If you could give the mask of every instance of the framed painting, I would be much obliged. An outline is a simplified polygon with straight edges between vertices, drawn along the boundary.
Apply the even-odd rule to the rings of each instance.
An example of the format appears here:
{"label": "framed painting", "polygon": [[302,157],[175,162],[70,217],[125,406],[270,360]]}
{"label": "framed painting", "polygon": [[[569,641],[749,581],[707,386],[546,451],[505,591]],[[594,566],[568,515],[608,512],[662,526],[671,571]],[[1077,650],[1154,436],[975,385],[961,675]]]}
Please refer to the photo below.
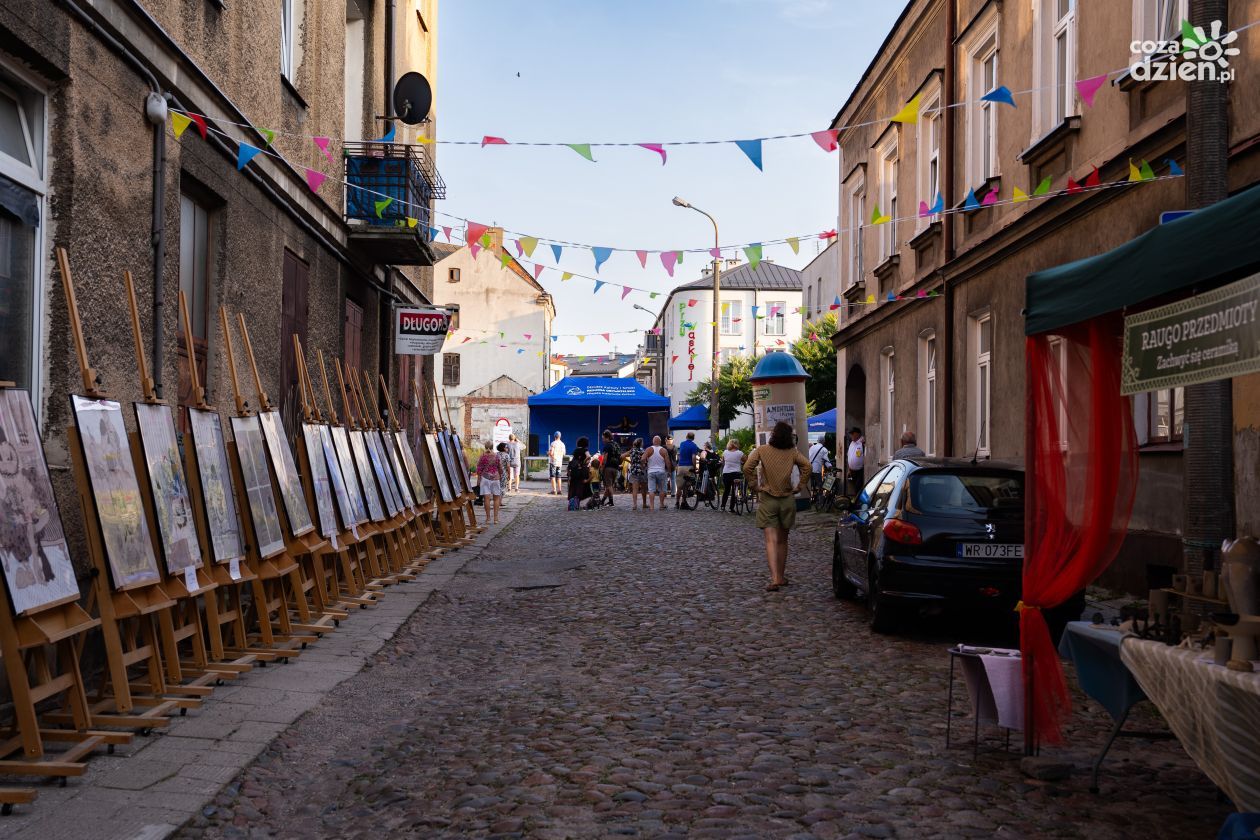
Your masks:
{"label": "framed painting", "polygon": [[334,505],[332,483],[325,459],[322,441],[320,436],[319,425],[303,423],[302,427],[303,441],[310,466],[310,478],[317,512],[319,533],[326,538],[334,538],[338,532],[337,517]]}
{"label": "framed painting", "polygon": [[183,574],[186,568],[202,568],[203,560],[187,482],[176,436],[172,408],[164,404],[134,403],[138,430],[158,526],[159,543],[168,573],[175,575]]}
{"label": "framed painting", "polygon": [[439,432],[445,458],[445,463],[451,475],[451,481],[456,495],[466,492],[472,492],[470,476],[461,469],[460,460],[456,454],[453,434],[448,431]]}
{"label": "framed painting", "polygon": [[396,506],[399,510],[408,505],[403,495],[397,481],[385,442],[384,437],[379,430],[374,430],[367,433],[372,445],[379,454],[383,472]]}
{"label": "framed painting", "polygon": [[120,404],[116,401],[71,395],[73,413],[87,470],[89,487],[95,504],[103,544],[115,588],[122,589],[158,582],[160,577],[143,507]]}
{"label": "framed painting", "polygon": [[315,529],[302,487],[301,478],[296,468],[292,450],[286,439],[279,411],[267,411],[258,413],[266,445],[293,536],[298,537]]}
{"label": "framed painting", "polygon": [[383,455],[380,449],[379,438],[374,430],[368,430],[363,433],[366,447],[372,470],[378,485],[388,513],[391,518],[399,513],[401,506],[389,479]]}
{"label": "framed painting", "polygon": [[436,475],[426,441],[426,433],[419,431],[416,446],[412,451],[419,475],[428,497],[432,498],[439,493],[436,480]]}
{"label": "framed painting", "polygon": [[425,433],[424,437],[429,459],[441,499],[445,502],[453,502],[455,498],[449,474],[444,465],[444,460],[436,433]]}
{"label": "framed painting", "polygon": [[471,484],[471,472],[461,440],[458,434],[451,432],[452,445],[457,457],[457,462],[460,468],[466,489],[471,493],[475,493]]}
{"label": "framed painting", "polygon": [[324,462],[324,467],[329,479],[337,512],[343,527],[349,529],[358,523],[337,455],[330,427],[324,424],[315,426],[319,443],[319,455]]}
{"label": "framed painting", "polygon": [[220,418],[217,412],[189,407],[190,431],[196,462],[214,562],[224,564],[244,556],[245,551],[231,478]]}
{"label": "framed painting", "polygon": [[0,559],[14,614],[24,614],[53,604],[79,598],[79,592],[29,395],[24,390],[0,389]]}
{"label": "framed painting", "polygon": [[410,446],[407,441],[405,432],[399,430],[394,433],[395,443],[413,493],[413,497],[418,505],[427,504],[428,498],[420,473]]}
{"label": "framed painting", "polygon": [[381,446],[386,455],[391,468],[391,473],[403,503],[405,507],[412,508],[416,505],[411,489],[409,480],[402,465],[393,435],[389,432],[381,432]]}
{"label": "framed painting", "polygon": [[375,480],[363,432],[358,430],[351,430],[349,434],[349,440],[354,459],[354,463],[364,495],[368,511],[373,521],[383,521],[386,517],[383,502]]}
{"label": "framed painting", "polygon": [[254,529],[259,556],[264,559],[285,551],[285,544],[267,465],[267,457],[260,424],[257,416],[231,417],[231,423],[247,504]]}
{"label": "framed painting", "polygon": [[330,429],[330,433],[335,457],[342,475],[353,515],[352,523],[356,525],[369,521],[369,514],[365,500],[365,495],[358,477],[353,454],[347,431],[344,427],[338,426]]}

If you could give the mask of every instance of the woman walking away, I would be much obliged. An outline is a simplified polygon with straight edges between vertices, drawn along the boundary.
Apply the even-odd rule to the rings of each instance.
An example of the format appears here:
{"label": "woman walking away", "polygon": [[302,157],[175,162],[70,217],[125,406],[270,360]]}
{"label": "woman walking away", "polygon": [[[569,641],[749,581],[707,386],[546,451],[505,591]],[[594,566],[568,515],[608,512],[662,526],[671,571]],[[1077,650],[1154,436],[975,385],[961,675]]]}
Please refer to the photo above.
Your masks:
{"label": "woman walking away", "polygon": [[[735,484],[741,473],[745,454],[740,450],[738,441],[733,436],[728,442],[727,446],[722,455],[723,462],[722,473],[723,494],[721,500],[721,508],[725,511],[733,495]],[[730,511],[737,512],[733,504]]]}
{"label": "woman walking away", "polygon": [[509,457],[509,472],[506,478],[507,485],[504,489],[514,493],[519,492],[519,485],[521,466],[521,445],[513,432],[508,438],[507,449]]}
{"label": "woman walking away", "polygon": [[568,494],[570,510],[579,510],[582,502],[591,496],[589,481],[590,460],[588,453],[588,439],[580,436],[568,466]]}
{"label": "woman walking away", "polygon": [[[764,530],[767,559],[771,577],[767,591],[777,591],[789,582],[785,578],[789,530],[795,526],[796,512],[795,497],[810,474],[810,463],[795,446],[793,426],[780,420],[774,427],[768,443],[756,448],[748,458],[743,469],[745,480],[750,488],[756,486],[758,493],[756,525]],[[761,481],[757,483],[757,466],[761,466]],[[799,468],[794,481],[793,467]]]}
{"label": "woman walking away", "polygon": [[648,508],[646,481],[647,477],[643,443],[642,438],[636,438],[629,454],[628,463],[628,483],[634,509],[638,510],[640,498],[644,509]]}
{"label": "woman walking away", "polygon": [[660,508],[664,512],[668,478],[673,470],[673,462],[668,450],[661,445],[661,439],[659,435],[653,437],[653,445],[644,451],[643,459],[646,464],[647,478],[647,494],[651,509],[655,509],[656,500],[659,496]]}
{"label": "woman walking away", "polygon": [[500,460],[496,452],[487,450],[480,457],[477,463],[477,472],[480,490],[488,519],[492,517],[492,524],[498,524],[503,492],[502,481],[503,474],[500,465]]}

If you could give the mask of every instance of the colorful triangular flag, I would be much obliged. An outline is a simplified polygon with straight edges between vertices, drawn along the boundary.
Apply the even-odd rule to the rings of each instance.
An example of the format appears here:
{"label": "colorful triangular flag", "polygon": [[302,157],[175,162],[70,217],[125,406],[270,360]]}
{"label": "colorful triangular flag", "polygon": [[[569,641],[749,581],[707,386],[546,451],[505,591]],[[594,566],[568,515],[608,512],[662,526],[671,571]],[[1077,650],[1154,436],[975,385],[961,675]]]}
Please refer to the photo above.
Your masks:
{"label": "colorful triangular flag", "polygon": [[762,142],[759,138],[752,140],[739,140],[733,141],[746,155],[750,160],[759,170],[763,170],[762,161]]}
{"label": "colorful triangular flag", "polygon": [[330,141],[330,137],[318,136],[312,138],[315,144],[330,162],[335,162],[329,147]]}
{"label": "colorful triangular flag", "polygon": [[1170,158],[1165,160],[1169,164],[1170,170],[1170,175],[1175,176],[1180,176],[1184,174],[1182,167],[1173,159]]}
{"label": "colorful triangular flag", "polygon": [[1092,172],[1085,180],[1083,186],[1086,188],[1092,188],[1099,187],[1101,184],[1100,173],[1096,165]]}
{"label": "colorful triangular flag", "polygon": [[633,291],[632,287],[626,286],[622,287],[621,299],[623,300]]}
{"label": "colorful triangular flag", "polygon": [[607,285],[605,281],[595,280],[595,286],[593,292],[594,295],[601,289],[603,285]]}
{"label": "colorful triangular flag", "polygon": [[1052,181],[1051,177],[1047,176],[1038,185],[1034,191],[1033,196],[1041,196],[1046,195],[1050,192]]}
{"label": "colorful triangular flag", "polygon": [[838,295],[834,299],[833,303],[829,306],[829,310],[833,311],[841,308],[842,304]]}
{"label": "colorful triangular flag", "polygon": [[509,253],[505,250],[501,250],[499,255],[502,268],[503,267],[508,267],[512,259]]}
{"label": "colorful triangular flag", "polygon": [[667,158],[667,151],[661,144],[653,143],[638,143],[637,145],[648,150],[658,153],[660,155],[662,165],[665,165]]}
{"label": "colorful triangular flag", "polygon": [[383,211],[393,203],[394,199],[390,196],[374,202],[375,212],[376,217],[379,219],[383,218]]}
{"label": "colorful triangular flag", "polygon": [[824,130],[812,132],[810,136],[825,152],[832,152],[838,149],[838,137],[839,131],[835,129]]}
{"label": "colorful triangular flag", "polygon": [[396,132],[395,124],[391,121],[385,134],[381,137],[371,142],[384,143],[390,143],[394,140]]}
{"label": "colorful triangular flag", "polygon": [[1081,185],[1079,184],[1073,179],[1070,176],[1067,180],[1067,195],[1074,195],[1083,191]]}
{"label": "colorful triangular flag", "polygon": [[763,249],[761,243],[755,243],[743,249],[751,269],[755,271],[762,259],[762,253]]}
{"label": "colorful triangular flag", "polygon": [[589,161],[594,162],[595,160],[592,153],[590,144],[582,143],[578,144],[564,144],[578,154]]}
{"label": "colorful triangular flag", "polygon": [[442,231],[446,238],[448,242],[450,242],[452,233],[452,227],[448,226],[443,226]]}
{"label": "colorful triangular flag", "polygon": [[609,258],[612,252],[612,248],[596,246],[591,249],[594,257],[596,273],[598,273],[602,264]]}
{"label": "colorful triangular flag", "polygon": [[468,220],[466,223],[465,237],[465,241],[469,243],[479,242],[488,229],[488,226]]}
{"label": "colorful triangular flag", "polygon": [[189,112],[186,115],[197,127],[199,133],[203,140],[206,140],[208,135],[208,130],[205,118],[201,115]]}
{"label": "colorful triangular flag", "polygon": [[1016,203],[1028,200],[1028,195],[1017,186],[1013,188],[1013,201]]}
{"label": "colorful triangular flag", "polygon": [[564,271],[561,278],[562,282],[566,281],[570,279],[574,276],[571,272]]}
{"label": "colorful triangular flag", "polygon": [[316,191],[326,178],[326,174],[314,169],[306,168],[306,179],[308,186],[312,191]]}
{"label": "colorful triangular flag", "polygon": [[647,252],[646,250],[637,250],[636,255],[639,260],[641,264],[641,267],[646,268]]}
{"label": "colorful triangular flag", "polygon": [[921,95],[916,95],[895,115],[889,120],[893,122],[907,124],[913,124],[917,123],[920,106]]}
{"label": "colorful triangular flag", "polygon": [[677,253],[673,251],[666,251],[660,253],[660,259],[663,265],[670,277],[674,277],[674,268],[677,261]]}
{"label": "colorful triangular flag", "polygon": [[534,263],[533,273],[535,280],[538,280],[544,269],[543,265],[539,263]]}
{"label": "colorful triangular flag", "polygon": [[507,145],[508,141],[501,137],[488,135],[482,137],[481,146],[483,148],[488,145]]}
{"label": "colorful triangular flag", "polygon": [[271,145],[274,142],[275,132],[267,128],[255,127],[255,130],[265,138],[267,145]]}
{"label": "colorful triangular flag", "polygon": [[786,241],[792,249],[794,254],[799,254],[799,237],[788,237]]}
{"label": "colorful triangular flag", "polygon": [[882,214],[877,204],[872,211],[871,223],[875,225],[886,223],[891,220],[891,216]]}
{"label": "colorful triangular flag", "polygon": [[173,133],[177,139],[181,138],[182,134],[191,123],[190,119],[182,113],[171,111],[170,113]]}
{"label": "colorful triangular flag", "polygon": [[981,97],[982,101],[1005,104],[1015,107],[1017,107],[1011,92],[1006,86],[1002,85],[995,88]]}
{"label": "colorful triangular flag", "polygon": [[981,202],[981,206],[990,206],[996,203],[999,193],[998,187],[993,187],[989,193],[985,195]]}
{"label": "colorful triangular flag", "polygon": [[968,211],[972,210],[979,209],[980,205],[976,197],[973,189],[969,189],[964,200],[963,209]]}
{"label": "colorful triangular flag", "polygon": [[1107,80],[1107,74],[1103,74],[1086,79],[1077,80],[1075,84],[1078,93],[1088,108],[1092,107],[1094,102],[1095,97],[1098,91]]}
{"label": "colorful triangular flag", "polygon": [[245,165],[263,150],[259,148],[243,142],[238,145],[237,166],[238,170],[243,169]]}
{"label": "colorful triangular flag", "polygon": [[538,238],[531,236],[522,236],[516,241],[523,251],[525,256],[531,258],[538,243]]}
{"label": "colorful triangular flag", "polygon": [[1150,164],[1146,160],[1142,160],[1140,170],[1139,170],[1142,180],[1153,180],[1156,176]]}
{"label": "colorful triangular flag", "polygon": [[1143,179],[1140,171],[1131,158],[1128,160],[1129,172],[1128,181],[1132,183],[1139,182]]}

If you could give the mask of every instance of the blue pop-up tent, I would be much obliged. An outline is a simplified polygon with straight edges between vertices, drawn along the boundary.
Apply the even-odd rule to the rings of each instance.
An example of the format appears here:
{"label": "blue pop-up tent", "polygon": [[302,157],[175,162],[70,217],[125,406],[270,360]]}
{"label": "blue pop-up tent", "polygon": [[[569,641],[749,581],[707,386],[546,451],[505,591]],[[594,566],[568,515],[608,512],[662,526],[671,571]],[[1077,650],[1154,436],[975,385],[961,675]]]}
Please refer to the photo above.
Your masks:
{"label": "blue pop-up tent", "polygon": [[809,418],[808,421],[808,431],[813,432],[836,433],[836,409],[834,408],[827,411]]}
{"label": "blue pop-up tent", "polygon": [[708,407],[702,404],[696,404],[674,417],[670,418],[668,425],[671,431],[680,430],[710,430],[710,419]]}
{"label": "blue pop-up tent", "polygon": [[586,436],[596,451],[603,431],[607,429],[624,436],[643,437],[646,444],[651,438],[649,412],[669,411],[669,398],[653,393],[633,378],[566,377],[549,389],[527,399],[530,410],[530,428],[537,437],[539,446],[544,450],[555,431],[560,431],[568,449],[571,453],[578,437]]}

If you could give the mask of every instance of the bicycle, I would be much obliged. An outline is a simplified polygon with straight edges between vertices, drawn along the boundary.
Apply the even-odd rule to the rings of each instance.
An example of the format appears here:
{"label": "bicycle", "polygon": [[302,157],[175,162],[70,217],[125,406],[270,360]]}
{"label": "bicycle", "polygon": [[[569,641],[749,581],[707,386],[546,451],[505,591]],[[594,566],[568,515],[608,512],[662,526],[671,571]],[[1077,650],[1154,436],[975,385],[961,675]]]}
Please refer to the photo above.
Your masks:
{"label": "bicycle", "polygon": [[676,495],[676,509],[691,510],[698,508],[700,502],[697,491],[697,484],[694,467],[687,470],[682,476],[679,491]]}
{"label": "bicycle", "polygon": [[836,476],[833,472],[823,479],[819,486],[813,488],[812,503],[816,511],[828,513],[835,511],[836,493]]}

